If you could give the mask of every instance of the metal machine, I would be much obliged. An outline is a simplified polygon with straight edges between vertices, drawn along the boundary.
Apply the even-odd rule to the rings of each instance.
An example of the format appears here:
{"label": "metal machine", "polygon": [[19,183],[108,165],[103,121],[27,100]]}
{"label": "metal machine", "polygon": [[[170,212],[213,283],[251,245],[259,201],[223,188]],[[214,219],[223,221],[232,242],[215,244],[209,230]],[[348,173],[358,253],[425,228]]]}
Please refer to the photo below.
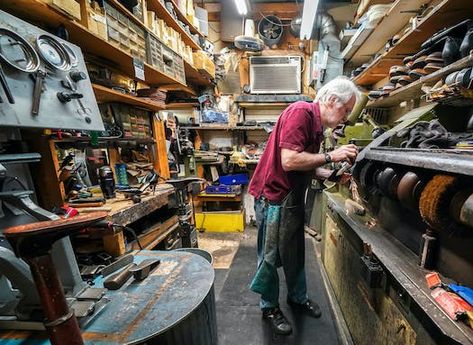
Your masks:
{"label": "metal machine", "polygon": [[377,131],[376,136],[359,154],[353,169],[354,184],[350,190],[343,188],[331,188],[325,192],[323,222],[323,248],[322,258],[326,271],[355,343],[363,344],[370,338],[380,342],[410,344],[473,344],[473,332],[465,323],[450,319],[434,298],[426,282],[426,274],[435,270],[448,282],[455,281],[462,285],[473,287],[473,256],[471,251],[473,222],[473,151],[455,145],[462,140],[471,140],[471,133],[464,133],[469,117],[468,109],[454,108],[443,105],[430,104],[410,111],[394,123],[392,128],[383,133]]}

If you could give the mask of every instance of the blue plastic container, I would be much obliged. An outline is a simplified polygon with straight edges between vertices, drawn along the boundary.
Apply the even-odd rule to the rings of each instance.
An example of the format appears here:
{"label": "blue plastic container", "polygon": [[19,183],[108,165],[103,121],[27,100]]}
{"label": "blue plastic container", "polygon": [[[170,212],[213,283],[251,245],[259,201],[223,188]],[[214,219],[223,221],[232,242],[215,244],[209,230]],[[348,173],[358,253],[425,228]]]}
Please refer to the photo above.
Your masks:
{"label": "blue plastic container", "polygon": [[248,184],[249,180],[248,175],[246,174],[234,174],[232,175],[220,176],[219,179],[220,184],[229,185],[244,185]]}

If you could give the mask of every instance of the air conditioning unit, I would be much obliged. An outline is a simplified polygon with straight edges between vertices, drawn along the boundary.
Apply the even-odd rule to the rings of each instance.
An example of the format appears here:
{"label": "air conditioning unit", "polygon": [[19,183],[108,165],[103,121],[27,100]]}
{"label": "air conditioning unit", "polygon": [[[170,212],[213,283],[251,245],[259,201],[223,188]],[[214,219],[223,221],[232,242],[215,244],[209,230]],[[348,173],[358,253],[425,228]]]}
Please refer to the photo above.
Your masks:
{"label": "air conditioning unit", "polygon": [[260,56],[258,57],[250,57],[250,93],[255,94],[301,94],[301,88],[302,56]]}

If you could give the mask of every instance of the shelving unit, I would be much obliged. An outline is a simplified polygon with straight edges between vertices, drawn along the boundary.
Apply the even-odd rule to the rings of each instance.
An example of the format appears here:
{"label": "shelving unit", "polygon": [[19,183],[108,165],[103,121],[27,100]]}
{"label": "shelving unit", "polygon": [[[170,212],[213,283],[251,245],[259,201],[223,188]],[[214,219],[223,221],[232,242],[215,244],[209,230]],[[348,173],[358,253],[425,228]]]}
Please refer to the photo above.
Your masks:
{"label": "shelving unit", "polygon": [[164,102],[160,102],[154,101],[144,98],[137,97],[125,94],[103,86],[97,84],[93,84],[93,87],[98,104],[99,103],[115,102],[124,103],[135,106],[145,108],[150,110],[157,111],[165,109],[165,105]]}
{"label": "shelving unit", "polygon": [[[393,4],[391,8],[381,20],[371,33],[360,46],[350,60],[355,64],[360,64],[367,61],[382,48],[389,39],[403,29],[413,15],[413,11],[418,10],[425,2],[425,0],[396,0]],[[378,30],[382,24],[383,28]]]}
{"label": "shelving unit", "polygon": [[416,81],[394,91],[389,94],[389,96],[372,101],[369,102],[367,106],[370,107],[384,108],[393,107],[404,101],[421,97],[422,95],[421,87],[425,84],[433,84],[453,72],[468,67],[473,66],[473,56],[468,56],[440,70],[425,76]]}
{"label": "shelving unit", "polygon": [[[133,57],[90,31],[84,26],[78,22],[71,19],[60,12],[39,0],[20,0],[12,2],[8,1],[0,3],[0,9],[3,9],[14,15],[37,22],[41,22],[53,27],[63,25],[69,33],[71,42],[79,46],[86,52],[103,58],[111,62],[116,68],[130,76],[135,76],[135,72],[133,62]],[[165,74],[145,63],[145,83],[156,86],[173,83],[182,84],[181,82]]]}
{"label": "shelving unit", "polygon": [[[361,74],[354,78],[354,82],[361,86],[371,85],[383,79],[388,75],[390,67],[396,64],[401,64],[404,57],[418,52],[422,43],[428,39],[431,35],[442,28],[447,27],[470,17],[473,13],[470,0],[443,0],[418,24],[416,29],[408,32],[402,37],[396,45],[373,61]],[[383,19],[380,24],[385,22]]]}
{"label": "shelving unit", "polygon": [[184,59],[184,64],[186,77],[189,82],[195,85],[200,86],[209,86],[213,84],[213,78],[204,70],[199,71],[185,60]]}
{"label": "shelving unit", "polygon": [[205,125],[201,126],[192,126],[180,127],[183,128],[198,130],[212,130],[233,131],[237,131],[242,130],[240,131],[253,130],[264,130],[264,128],[259,126],[236,126],[234,127],[226,126],[208,125]]}
{"label": "shelving unit", "polygon": [[179,19],[187,25],[188,25],[190,30],[193,34],[197,34],[201,37],[203,37],[203,35],[188,19],[180,10],[177,5],[175,0],[171,0],[174,5],[175,9],[175,11]]}
{"label": "shelving unit", "polygon": [[[159,0],[148,0],[148,9],[155,11],[160,18],[164,19],[168,26],[172,27],[175,30],[181,34],[183,41],[194,49],[199,51],[200,47],[193,39],[184,29],[171,14]],[[175,7],[176,13],[179,11],[176,5]],[[183,16],[183,14],[180,15]]]}

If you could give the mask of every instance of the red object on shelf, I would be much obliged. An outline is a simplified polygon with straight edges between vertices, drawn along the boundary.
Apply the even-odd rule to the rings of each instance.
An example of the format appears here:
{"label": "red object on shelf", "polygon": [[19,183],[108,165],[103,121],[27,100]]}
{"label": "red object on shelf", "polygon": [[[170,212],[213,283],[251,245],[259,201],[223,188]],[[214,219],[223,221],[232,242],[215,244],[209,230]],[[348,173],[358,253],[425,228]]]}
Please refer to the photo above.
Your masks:
{"label": "red object on shelf", "polygon": [[426,273],[425,279],[426,277],[427,284],[430,290],[437,287],[440,287],[442,283],[439,274],[436,272],[432,272],[427,274]]}
{"label": "red object on shelf", "polygon": [[446,313],[454,320],[458,320],[459,317],[466,314],[466,312],[473,312],[473,307],[460,297],[454,293],[448,292],[441,288],[436,288],[430,293],[435,300]]}

